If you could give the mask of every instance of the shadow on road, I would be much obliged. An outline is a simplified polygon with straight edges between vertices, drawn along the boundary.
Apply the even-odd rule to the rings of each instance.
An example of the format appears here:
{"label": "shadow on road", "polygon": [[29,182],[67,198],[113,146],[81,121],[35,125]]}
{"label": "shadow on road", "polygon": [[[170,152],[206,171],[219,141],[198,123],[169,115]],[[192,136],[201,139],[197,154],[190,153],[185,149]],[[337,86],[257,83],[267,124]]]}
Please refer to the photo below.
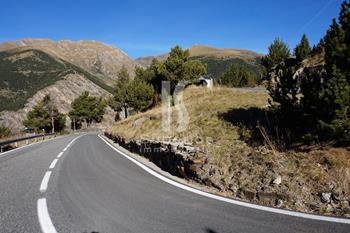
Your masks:
{"label": "shadow on road", "polygon": [[206,228],[205,231],[207,233],[218,233],[218,232],[212,229],[208,228]]}

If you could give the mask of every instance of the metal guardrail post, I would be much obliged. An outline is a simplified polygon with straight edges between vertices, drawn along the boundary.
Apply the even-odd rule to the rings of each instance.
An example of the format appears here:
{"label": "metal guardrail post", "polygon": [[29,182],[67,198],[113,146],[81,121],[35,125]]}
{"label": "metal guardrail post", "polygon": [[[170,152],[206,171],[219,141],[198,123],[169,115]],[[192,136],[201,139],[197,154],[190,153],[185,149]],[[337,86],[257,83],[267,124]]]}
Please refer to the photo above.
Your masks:
{"label": "metal guardrail post", "polygon": [[42,140],[45,140],[46,136],[53,135],[55,134],[50,133],[48,134],[42,134],[30,136],[23,137],[21,138],[16,137],[16,139],[13,139],[5,141],[0,141],[0,153],[3,152],[4,148],[4,146],[8,145],[15,144],[15,147],[18,147],[18,142],[22,141],[26,141],[26,144],[29,144],[29,140],[34,139],[36,143],[38,140],[38,138],[42,138]]}

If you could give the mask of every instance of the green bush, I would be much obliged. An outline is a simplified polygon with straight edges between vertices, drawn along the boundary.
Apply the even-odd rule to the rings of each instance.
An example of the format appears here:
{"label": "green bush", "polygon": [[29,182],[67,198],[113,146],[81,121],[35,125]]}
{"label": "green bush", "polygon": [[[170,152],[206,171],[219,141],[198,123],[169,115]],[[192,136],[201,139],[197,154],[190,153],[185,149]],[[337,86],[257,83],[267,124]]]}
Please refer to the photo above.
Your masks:
{"label": "green bush", "polygon": [[0,139],[5,138],[11,135],[11,130],[8,128],[2,125],[0,125]]}

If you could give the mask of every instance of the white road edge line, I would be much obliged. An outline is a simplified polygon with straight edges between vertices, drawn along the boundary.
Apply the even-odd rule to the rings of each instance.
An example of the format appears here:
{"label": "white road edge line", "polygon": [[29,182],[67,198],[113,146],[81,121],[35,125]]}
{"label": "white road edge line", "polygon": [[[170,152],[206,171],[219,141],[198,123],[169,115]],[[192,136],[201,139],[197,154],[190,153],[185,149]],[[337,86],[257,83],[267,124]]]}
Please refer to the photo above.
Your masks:
{"label": "white road edge line", "polygon": [[37,204],[37,209],[38,217],[42,232],[45,233],[57,233],[57,232],[50,218],[47,206],[47,202],[45,198],[40,198],[42,199],[38,199]]}
{"label": "white road edge line", "polygon": [[57,158],[60,158],[63,154],[63,152],[60,152],[57,156]]}
{"label": "white road edge line", "polygon": [[51,164],[50,163],[49,169],[53,169],[58,161],[58,159],[54,159]]}
{"label": "white road edge line", "polygon": [[296,217],[315,220],[331,222],[347,224],[350,224],[350,219],[317,215],[310,214],[292,211],[263,206],[258,205],[240,201],[227,198],[209,193],[200,190],[181,184],[166,177],[156,172],[145,165],[124,153],[116,148],[107,141],[100,135],[97,136],[114,150],[140,167],[147,172],[165,182],[172,185],[187,191],[201,195],[210,198],[229,203],[259,210],[280,214]]}
{"label": "white road edge line", "polygon": [[46,191],[47,189],[49,180],[52,172],[51,171],[47,171],[44,176],[41,183],[40,188],[40,192],[42,192],[42,193]]}
{"label": "white road edge line", "polygon": [[26,148],[36,145],[46,142],[50,142],[48,141],[59,139],[63,137],[67,137],[65,136],[60,136],[58,137],[52,138],[44,140],[37,142],[32,143],[27,145],[22,146],[8,151],[0,153],[0,159],[3,155],[4,156],[9,153],[13,152]]}

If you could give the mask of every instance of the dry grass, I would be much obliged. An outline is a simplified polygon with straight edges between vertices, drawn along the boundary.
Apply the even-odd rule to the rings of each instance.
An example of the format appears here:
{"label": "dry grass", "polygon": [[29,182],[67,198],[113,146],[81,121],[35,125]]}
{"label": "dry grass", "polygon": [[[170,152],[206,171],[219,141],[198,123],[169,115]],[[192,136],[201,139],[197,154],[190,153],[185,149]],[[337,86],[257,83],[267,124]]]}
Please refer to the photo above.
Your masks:
{"label": "dry grass", "polygon": [[[241,192],[245,190],[252,191],[256,193],[263,192],[279,193],[288,196],[283,201],[283,207],[296,210],[303,211],[350,216],[350,209],[346,207],[339,207],[350,200],[350,153],[348,149],[331,148],[313,149],[309,152],[302,152],[288,151],[282,152],[274,151],[271,145],[253,147],[245,143],[240,137],[244,131],[249,136],[249,131],[233,124],[221,117],[224,113],[230,112],[234,109],[250,108],[252,107],[263,108],[267,106],[267,94],[260,92],[249,92],[219,87],[210,90],[199,87],[190,87],[184,91],[184,102],[189,114],[189,126],[184,132],[177,132],[176,110],[172,109],[173,120],[170,132],[163,132],[161,126],[161,108],[157,107],[147,112],[135,115],[114,125],[110,130],[113,133],[129,139],[140,139],[144,138],[162,141],[169,139],[188,142],[201,148],[207,152],[208,158],[208,164],[204,165],[201,177],[209,179],[224,192],[230,192],[230,196],[243,198]],[[332,208],[320,201],[321,192],[332,192],[338,201],[332,204]],[[282,177],[282,183],[276,186],[271,183],[277,175]],[[252,200],[261,204],[258,200]]]}
{"label": "dry grass", "polygon": [[205,56],[219,58],[231,58],[229,57],[236,58],[240,58],[244,60],[252,60],[258,57],[261,57],[262,55],[248,50],[236,49],[221,49],[200,45],[195,45],[191,47],[190,46],[189,51],[192,57],[201,56]]}
{"label": "dry grass", "polygon": [[[220,114],[225,113],[233,108],[263,107],[267,105],[267,94],[263,93],[257,93],[247,92],[221,87],[216,87],[211,90],[200,87],[190,87],[184,91],[183,100],[189,115],[189,124],[185,131],[181,132],[177,132],[178,123],[177,120],[177,111],[173,106],[171,109],[172,115],[171,132],[164,132],[162,129],[162,119],[161,106],[147,112],[132,116],[129,118],[114,125],[111,130],[112,132],[130,139],[139,139],[143,138],[154,139],[160,139],[163,141],[168,138],[174,139],[175,138],[181,141],[188,142],[205,149],[209,149],[208,142],[211,142],[210,147],[210,153],[219,160],[222,155],[225,155],[239,137],[237,127],[232,126],[232,124],[220,118]],[[134,123],[140,120],[140,124]]]}

